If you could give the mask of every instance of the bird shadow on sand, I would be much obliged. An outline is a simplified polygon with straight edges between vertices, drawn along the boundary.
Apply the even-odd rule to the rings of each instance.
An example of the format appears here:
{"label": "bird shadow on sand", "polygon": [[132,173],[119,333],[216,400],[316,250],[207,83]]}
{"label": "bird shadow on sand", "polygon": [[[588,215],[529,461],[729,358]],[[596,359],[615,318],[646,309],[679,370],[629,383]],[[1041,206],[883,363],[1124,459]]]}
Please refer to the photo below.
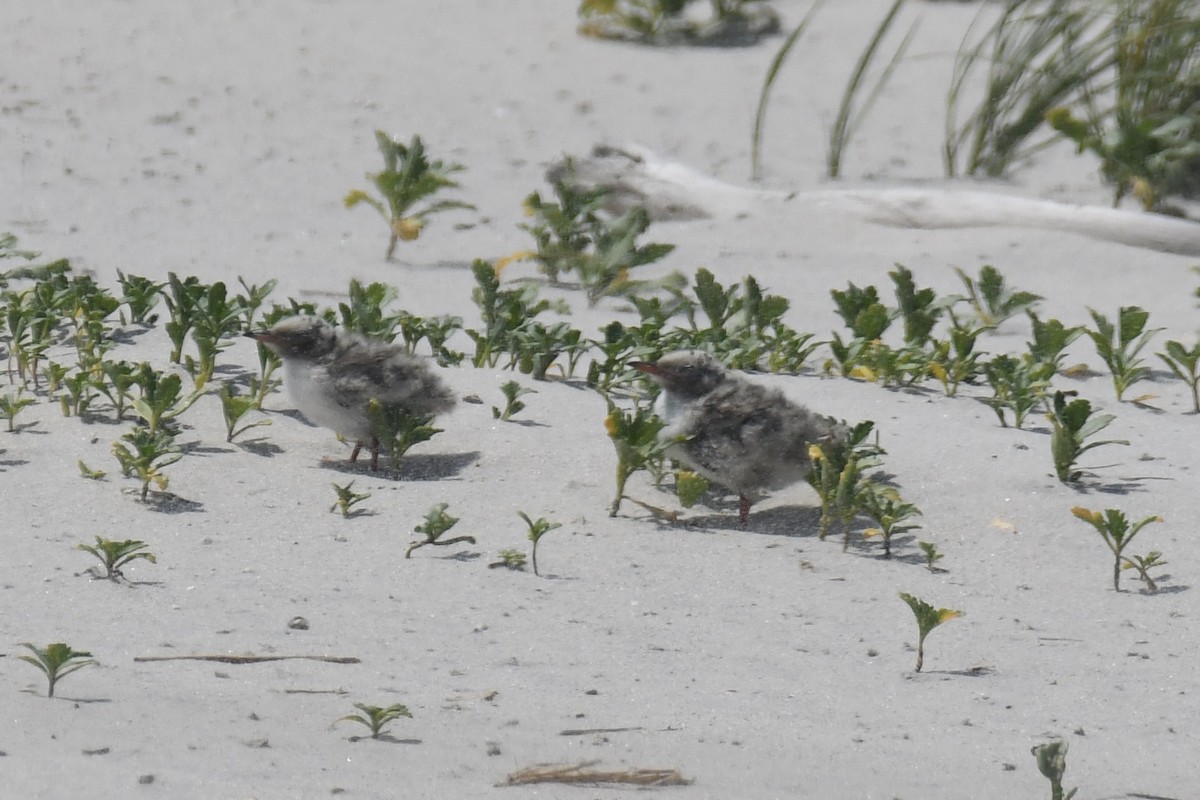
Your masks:
{"label": "bird shadow on sand", "polygon": [[742,525],[738,518],[736,501],[733,501],[728,513],[715,513],[691,516],[681,519],[679,524],[689,528],[708,530],[721,530],[777,536],[798,537],[815,537],[819,532],[820,511],[817,507],[794,505],[777,506],[757,511],[752,511],[746,524]]}
{"label": "bird shadow on sand", "polygon": [[144,503],[149,508],[159,513],[174,514],[201,512],[205,509],[201,502],[191,500],[163,491],[149,493]]}
{"label": "bird shadow on sand", "polygon": [[347,460],[324,460],[319,463],[320,468],[352,475],[368,475],[382,479],[401,481],[430,481],[458,477],[464,469],[476,462],[482,456],[478,450],[464,453],[421,454],[405,455],[395,467],[385,461],[378,470],[372,471],[368,463],[361,461],[352,463]]}
{"label": "bird shadow on sand", "polygon": [[261,457],[272,458],[284,452],[283,448],[265,438],[258,438],[235,443],[240,449]]}

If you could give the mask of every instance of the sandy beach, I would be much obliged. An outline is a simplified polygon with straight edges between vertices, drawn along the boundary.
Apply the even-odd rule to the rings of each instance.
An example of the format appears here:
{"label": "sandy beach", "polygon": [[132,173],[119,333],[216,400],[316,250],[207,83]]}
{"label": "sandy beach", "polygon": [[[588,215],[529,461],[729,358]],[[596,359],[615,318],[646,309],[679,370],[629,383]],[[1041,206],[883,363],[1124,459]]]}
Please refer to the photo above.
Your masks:
{"label": "sandy beach", "polygon": [[[891,304],[890,272],[900,263],[941,296],[964,291],[956,272],[994,264],[1014,287],[1041,295],[1038,314],[1076,326],[1134,304],[1150,311],[1152,377],[1129,392],[1146,403],[1117,402],[1110,377],[1087,336],[1071,344],[1066,361],[1090,369],[1054,382],[1116,417],[1101,438],[1128,440],[1082,457],[1095,476],[1071,487],[1054,478],[1047,420],[1033,413],[1024,430],[1000,427],[980,384],[947,398],[935,381],[908,391],[823,374],[824,347],[800,374],[752,374],[801,404],[845,420],[875,420],[886,471],[923,514],[886,560],[877,540],[818,539],[819,498],[806,484],[769,494],[740,527],[734,498],[715,493],[689,510],[637,473],[628,494],[680,514],[672,524],[627,501],[611,518],[616,454],[604,426],[606,399],[577,379],[538,381],[504,368],[438,368],[462,402],[403,461],[397,476],[346,463],[350,446],[296,414],[285,388],[266,399],[265,425],[228,442],[217,396],[206,395],[179,418],[185,452],[156,501],[143,504],[110,450],[126,429],[99,401],[93,418],[66,417],[43,393],[0,438],[3,556],[0,560],[0,781],[6,797],[287,798],[626,798],[630,783],[501,785],[535,764],[580,765],[607,772],[676,771],[687,783],[644,790],[662,798],[853,798],[922,800],[1049,796],[1030,749],[1059,736],[1069,743],[1065,784],[1081,799],[1200,797],[1194,756],[1200,746],[1199,619],[1192,588],[1199,571],[1196,424],[1190,392],[1154,355],[1168,339],[1196,342],[1198,258],[1020,223],[936,229],[878,224],[837,204],[772,200],[758,194],[698,219],[654,222],[643,240],[676,245],[646,276],[708,269],[726,285],[749,277],[790,302],[786,323],[824,339],[843,327],[829,290],[874,284]],[[480,324],[470,264],[531,248],[522,202],[563,156],[586,157],[595,144],[636,145],[725,184],[771,194],[910,188],[1109,207],[1097,160],[1056,143],[1006,181],[946,180],[941,162],[945,98],[954,52],[981,3],[910,2],[901,25],[921,19],[908,55],[847,151],[841,181],[824,179],[825,140],[849,70],[889,3],[877,0],[827,2],[778,78],[766,127],[762,181],[750,182],[750,134],[762,79],[781,38],[739,48],[646,48],[579,36],[574,3],[525,0],[165,3],[16,1],[0,17],[0,231],[118,293],[118,271],[164,280],[169,272],[225,284],[279,282],[267,303],[344,301],[351,279],[397,287],[396,308]],[[374,130],[405,140],[419,133],[434,157],[464,164],[454,196],[476,207],[439,214],[386,262],[387,230],[373,211],[341,202],[381,165]],[[1111,555],[1098,535],[1070,512],[1075,506],[1161,516],[1130,549],[1165,554],[1156,593],[1127,571],[1114,592]],[[90,579],[91,557],[73,548],[97,537],[145,540],[158,559],[126,568],[127,584]],[[638,322],[629,302],[546,286],[541,294],[570,306],[564,319],[593,339],[609,321]],[[23,643],[67,642],[99,662],[65,678],[52,700],[38,671],[17,659]],[[441,502],[477,543],[406,551],[427,511]],[[124,335],[113,356],[174,371],[162,322]],[[922,673],[913,671],[918,631],[900,591],[966,614],[930,634]],[[504,548],[530,549],[520,512],[562,523],[537,545],[540,574],[490,567]],[[350,721],[356,703],[409,708],[379,741]],[[988,353],[1022,352],[1031,330],[1021,314],[979,340]],[[241,378],[259,368],[254,343],[241,338],[221,353],[217,378]],[[510,422],[493,417],[508,380],[534,390]],[[336,482],[370,494],[351,519],[330,511]],[[809,2],[777,0],[785,31],[801,20]],[[916,541],[936,542],[942,570],[929,571]],[[539,276],[531,262],[506,267],[505,282]],[[287,657],[247,663],[179,658],[197,656]],[[82,479],[78,460],[108,476]]]}

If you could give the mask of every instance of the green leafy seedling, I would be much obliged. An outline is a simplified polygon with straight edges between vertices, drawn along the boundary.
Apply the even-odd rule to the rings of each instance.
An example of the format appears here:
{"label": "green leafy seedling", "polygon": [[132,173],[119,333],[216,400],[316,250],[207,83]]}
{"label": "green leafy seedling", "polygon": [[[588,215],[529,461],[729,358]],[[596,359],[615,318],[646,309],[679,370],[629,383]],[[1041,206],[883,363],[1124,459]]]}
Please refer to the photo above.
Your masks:
{"label": "green leafy seedling", "polygon": [[695,472],[687,470],[679,470],[675,474],[676,493],[683,508],[692,508],[710,487],[710,483],[707,478]]}
{"label": "green leafy seedling", "polygon": [[1145,330],[1150,313],[1136,306],[1121,306],[1118,312],[1118,318],[1116,326],[1105,316],[1089,308],[1090,314],[1097,327],[1086,331],[1095,345],[1098,354],[1110,370],[1118,402],[1123,399],[1124,392],[1134,384],[1149,376],[1150,371],[1138,354],[1161,328]]}
{"label": "green leafy seedling", "polygon": [[425,535],[425,539],[412,542],[405,553],[405,559],[410,558],[413,551],[418,548],[426,545],[447,546],[465,542],[473,545],[477,542],[473,536],[460,536],[444,540],[439,538],[457,524],[459,518],[446,513],[448,503],[439,503],[432,507],[426,514],[424,523],[414,527],[414,531]]}
{"label": "green leafy seedling", "polygon": [[926,559],[926,565],[931,573],[940,569],[935,566],[937,561],[941,560],[944,556],[937,548],[935,543],[924,541],[919,541],[918,545]]}
{"label": "green leafy seedling", "polygon": [[503,410],[494,406],[492,408],[493,418],[506,421],[525,408],[525,403],[517,399],[525,394],[536,393],[536,390],[523,387],[515,380],[511,380],[500,386],[506,400],[506,404]]}
{"label": "green leafy seedling", "polygon": [[1091,404],[1086,399],[1077,398],[1067,403],[1065,397],[1076,393],[1056,391],[1053,402],[1053,411],[1049,416],[1052,425],[1051,442],[1052,454],[1056,475],[1061,482],[1068,483],[1078,481],[1084,472],[1073,468],[1078,458],[1085,452],[1094,448],[1110,444],[1129,445],[1127,440],[1111,440],[1087,441],[1094,435],[1108,426],[1116,418],[1110,414],[1093,414]]}
{"label": "green leafy seedling", "polygon": [[115,541],[96,536],[96,545],[78,544],[75,549],[90,553],[99,560],[104,570],[104,574],[97,574],[98,578],[117,581],[123,578],[122,568],[135,560],[143,559],[153,563],[157,563],[156,557],[149,549],[145,542],[138,540]]}
{"label": "green leafy seedling", "polygon": [[1068,750],[1068,744],[1059,738],[1050,742],[1036,746],[1032,749],[1039,771],[1051,782],[1051,800],[1070,800],[1076,794],[1077,788],[1064,793],[1062,782],[1066,767],[1066,754]]}
{"label": "green leafy seedling", "polygon": [[91,468],[81,459],[77,459],[77,463],[81,476],[86,479],[99,481],[104,479],[107,474],[105,471]]}
{"label": "green leafy seedling", "polygon": [[161,470],[182,458],[182,452],[174,442],[175,434],[167,431],[154,432],[139,426],[122,436],[122,441],[112,443],[112,450],[121,466],[123,475],[127,477],[136,476],[142,483],[140,497],[142,502],[146,502],[150,485],[154,483],[160,491],[166,490],[170,480]]}
{"label": "green leafy seedling", "polygon": [[1003,428],[1009,426],[1005,411],[1012,413],[1014,427],[1021,429],[1027,415],[1041,403],[1050,387],[1047,370],[1042,362],[1036,362],[1028,354],[1017,357],[1001,354],[988,361],[983,368],[985,377],[992,389],[993,397],[979,399],[994,410]]}
{"label": "green leafy seedling", "polygon": [[961,268],[954,268],[968,292],[967,299],[981,324],[986,328],[995,328],[1008,319],[1020,313],[1029,311],[1042,297],[1033,293],[1013,290],[1006,285],[1005,279],[998,269],[990,265],[983,265],[977,279],[970,276]]}
{"label": "green leafy seedling", "polygon": [[[411,447],[426,441],[444,430],[431,426],[434,416],[414,414],[397,405],[383,405],[373,398],[368,404],[368,414],[372,422],[376,441],[387,450],[393,473],[398,475],[400,460]],[[378,468],[377,453],[377,445],[372,454],[372,469]]]}
{"label": "green leafy seedling", "polygon": [[430,215],[453,209],[474,209],[472,205],[460,201],[442,200],[427,203],[418,208],[426,199],[443,190],[457,187],[458,183],[449,176],[464,169],[462,165],[427,159],[421,136],[414,136],[408,145],[393,139],[380,129],[374,134],[384,162],[384,170],[367,175],[382,199],[376,198],[361,190],[353,190],[344,199],[344,206],[349,209],[361,203],[365,203],[376,210],[388,225],[390,233],[386,259],[392,260],[398,241],[414,241],[420,234]]}
{"label": "green leafy seedling", "polygon": [[499,560],[488,564],[489,568],[498,568],[503,567],[515,571],[519,571],[524,569],[527,559],[526,555],[522,551],[510,548],[502,549],[498,554]]}
{"label": "green leafy seedling", "polygon": [[609,413],[605,420],[605,428],[617,451],[616,482],[616,493],[610,507],[610,517],[615,517],[619,511],[621,501],[626,498],[625,490],[628,479],[636,472],[644,469],[661,473],[665,446],[657,439],[664,423],[647,407],[637,406],[630,412],[623,411],[610,402]]}
{"label": "green leafy seedling", "polygon": [[362,713],[345,715],[334,722],[350,721],[357,722],[365,726],[370,730],[372,739],[378,739],[385,734],[385,729],[390,722],[402,717],[412,718],[412,714],[404,704],[396,704],[386,707],[355,703],[354,707]]}
{"label": "green leafy seedling", "polygon": [[1191,392],[1193,403],[1193,413],[1200,414],[1200,341],[1193,345],[1191,349],[1187,349],[1181,342],[1171,340],[1166,343],[1166,352],[1157,354],[1175,375],[1187,384]]}
{"label": "green leafy seedling", "polygon": [[1142,529],[1151,523],[1163,521],[1162,517],[1157,515],[1148,516],[1131,526],[1125,514],[1118,509],[1107,509],[1102,512],[1091,510],[1077,506],[1072,509],[1072,514],[1091,525],[1099,533],[1114,556],[1113,575],[1114,591],[1120,591],[1119,580],[1123,562],[1129,560],[1123,558],[1123,550]]}
{"label": "green leafy seedling", "polygon": [[7,432],[15,432],[15,418],[24,409],[36,403],[35,399],[31,397],[22,397],[23,389],[19,387],[15,395],[9,394],[0,395],[0,414],[7,420]]}
{"label": "green leafy seedling", "polygon": [[917,622],[919,633],[916,664],[915,671],[919,672],[923,669],[924,657],[924,643],[926,638],[932,630],[945,622],[958,617],[964,616],[964,612],[944,608],[938,609],[922,600],[902,591],[899,596],[907,603],[912,610]]}
{"label": "green leafy seedling", "polygon": [[532,544],[532,564],[535,575],[539,575],[537,559],[537,551],[538,543],[543,535],[554,529],[561,527],[561,523],[548,521],[544,517],[534,521],[526,514],[522,511],[517,511],[518,515],[524,520],[528,528],[528,537]]}
{"label": "green leafy seedling", "polygon": [[64,677],[87,666],[97,664],[90,652],[73,650],[69,645],[60,642],[48,644],[42,649],[28,642],[21,645],[31,651],[34,655],[18,655],[19,659],[36,667],[44,674],[48,682],[48,697],[53,698],[56,684]]}
{"label": "green leafy seedling", "polygon": [[1121,568],[1136,570],[1139,578],[1143,581],[1150,592],[1156,592],[1158,587],[1149,572],[1152,569],[1164,566],[1169,562],[1163,560],[1161,551],[1151,551],[1145,556],[1135,555],[1125,558]]}
{"label": "green leafy seedling", "polygon": [[878,527],[869,529],[863,535],[869,537],[877,535],[883,539],[885,558],[891,558],[891,538],[896,534],[905,532],[918,527],[915,523],[906,521],[923,513],[915,504],[906,502],[894,488],[868,483],[863,498],[863,509]]}
{"label": "green leafy seedling", "polygon": [[[136,275],[127,275],[118,269],[118,280],[124,295],[119,299],[129,310],[128,322],[145,325],[152,325],[158,321],[158,315],[151,313],[161,298],[163,290],[167,284]],[[122,314],[122,325],[126,322],[126,317]]]}
{"label": "green leafy seedling", "polygon": [[330,508],[330,513],[339,510],[344,518],[348,518],[362,514],[362,509],[352,510],[354,506],[370,497],[370,493],[357,493],[352,490],[353,480],[344,486],[334,483],[332,485],[336,494],[336,500]]}
{"label": "green leafy seedling", "polygon": [[273,420],[262,418],[243,424],[239,428],[239,423],[245,415],[259,407],[258,397],[252,396],[245,396],[237,394],[234,385],[228,381],[223,383],[218,393],[221,403],[223,416],[227,430],[227,442],[231,442],[238,436],[248,430],[257,427],[271,425]]}
{"label": "green leafy seedling", "polygon": [[152,433],[158,433],[166,422],[173,420],[192,406],[204,393],[198,390],[184,396],[182,390],[182,380],[178,374],[165,374],[154,369],[148,363],[142,362],[134,376],[134,381],[140,391],[140,396],[133,400],[132,406],[136,414],[145,421],[148,429]]}

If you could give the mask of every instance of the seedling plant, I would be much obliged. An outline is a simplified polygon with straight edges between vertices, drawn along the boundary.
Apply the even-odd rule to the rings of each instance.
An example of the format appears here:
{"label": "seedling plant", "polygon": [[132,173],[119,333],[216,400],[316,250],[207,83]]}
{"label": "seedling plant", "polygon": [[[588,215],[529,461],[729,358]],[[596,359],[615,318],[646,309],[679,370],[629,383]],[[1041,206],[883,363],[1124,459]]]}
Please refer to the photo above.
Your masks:
{"label": "seedling plant", "polygon": [[40,648],[31,643],[22,643],[22,646],[31,651],[32,655],[18,655],[18,659],[36,667],[44,674],[48,682],[47,697],[53,698],[57,683],[67,676],[83,668],[97,663],[90,652],[73,650],[68,644],[59,642],[50,644]]}
{"label": "seedling plant", "polygon": [[372,739],[378,739],[385,735],[388,724],[397,719],[403,717],[412,718],[412,714],[404,704],[396,704],[386,707],[355,703],[354,707],[361,713],[345,715],[334,722],[351,721],[359,723],[369,728]]}
{"label": "seedling plant", "polygon": [[528,538],[532,543],[532,564],[535,575],[539,575],[537,557],[537,548],[540,540],[547,532],[561,527],[561,523],[548,521],[544,518],[539,518],[535,521],[522,511],[517,511],[518,515],[524,520],[528,529]]}
{"label": "seedling plant", "polygon": [[217,393],[221,403],[223,417],[227,432],[227,442],[232,442],[236,437],[253,428],[273,424],[271,419],[261,418],[239,425],[244,417],[252,411],[257,409],[259,404],[256,397],[238,394],[235,385],[231,382],[225,381]]}
{"label": "seedling plant", "polygon": [[1149,524],[1163,521],[1162,517],[1156,515],[1148,516],[1131,526],[1124,512],[1118,509],[1106,509],[1103,513],[1076,506],[1072,510],[1073,515],[1089,524],[1099,533],[1114,556],[1113,573],[1113,585],[1115,591],[1120,591],[1120,573],[1124,565],[1131,564],[1140,571],[1140,577],[1147,581],[1151,591],[1155,588],[1147,573],[1148,568],[1166,563],[1160,561],[1161,553],[1153,552],[1145,558],[1138,561],[1133,561],[1123,556],[1123,551],[1137,534]]}
{"label": "seedling plant", "polygon": [[35,404],[37,399],[30,397],[22,397],[23,388],[19,387],[15,394],[6,393],[0,396],[0,413],[7,421],[7,431],[11,433],[15,432],[15,417],[26,408]]}
{"label": "seedling plant", "polygon": [[898,491],[891,487],[872,484],[867,485],[862,502],[864,512],[878,525],[864,532],[864,536],[880,536],[883,541],[885,558],[891,558],[891,541],[894,535],[916,529],[919,525],[908,521],[922,513],[916,505],[903,500]]}
{"label": "seedling plant", "polygon": [[432,426],[433,415],[414,414],[397,405],[383,405],[373,398],[368,405],[368,414],[372,422],[376,442],[373,446],[371,469],[378,469],[377,450],[380,445],[387,450],[393,474],[398,474],[401,459],[412,447],[428,440],[444,430]]}
{"label": "seedling plant", "polygon": [[135,476],[141,483],[140,500],[146,502],[150,485],[154,483],[160,491],[165,491],[169,483],[168,476],[163,473],[164,469],[182,458],[182,453],[174,441],[176,434],[165,430],[154,432],[139,425],[121,437],[121,441],[112,443],[112,449],[125,477]]}
{"label": "seedling plant", "polygon": [[919,541],[918,546],[922,552],[926,560],[926,566],[930,572],[934,572],[940,569],[935,566],[937,561],[941,560],[945,555],[938,550],[935,543],[924,541]]}
{"label": "seedling plant", "polygon": [[536,393],[536,390],[523,387],[516,381],[508,381],[500,386],[506,401],[503,410],[495,406],[491,407],[493,418],[503,421],[508,421],[511,417],[525,409],[525,403],[518,398],[529,393]]}
{"label": "seedling plant", "polygon": [[157,563],[156,557],[145,542],[138,540],[129,540],[115,541],[96,536],[96,545],[78,544],[75,549],[92,554],[100,561],[100,565],[104,570],[103,574],[96,573],[97,578],[117,581],[123,578],[122,568],[136,560],[143,559],[152,563]]}
{"label": "seedling plant", "polygon": [[1145,329],[1150,313],[1136,306],[1121,306],[1118,312],[1118,319],[1115,325],[1106,317],[1093,309],[1088,309],[1097,328],[1085,331],[1094,343],[1098,354],[1109,368],[1111,372],[1117,400],[1121,401],[1125,392],[1133,385],[1149,376],[1150,370],[1138,355],[1154,334],[1163,329]]}
{"label": "seedling plant", "polygon": [[1166,343],[1166,352],[1157,354],[1160,358],[1177,377],[1188,385],[1193,401],[1193,413],[1200,414],[1200,340],[1189,349],[1177,340],[1171,340]]}
{"label": "seedling plant", "polygon": [[374,135],[384,162],[384,170],[366,175],[380,196],[375,197],[362,190],[352,190],[343,200],[348,210],[363,202],[377,211],[389,227],[389,242],[385,257],[390,262],[399,241],[412,241],[418,238],[430,215],[454,209],[474,210],[474,206],[461,201],[428,199],[444,190],[458,187],[458,183],[449,176],[464,169],[463,165],[428,159],[421,137],[415,135],[407,145],[378,129]]}
{"label": "seedling plant", "polygon": [[1077,792],[1077,788],[1064,792],[1062,781],[1066,767],[1065,757],[1068,750],[1068,744],[1059,738],[1033,748],[1032,752],[1036,759],[1039,772],[1051,782],[1051,800],[1071,800]]}
{"label": "seedling plant", "polygon": [[1082,398],[1076,398],[1067,403],[1066,396],[1076,394],[1071,392],[1056,391],[1053,400],[1053,410],[1049,417],[1052,425],[1051,442],[1052,457],[1056,475],[1062,483],[1072,483],[1078,481],[1085,473],[1081,470],[1074,469],[1077,460],[1084,453],[1094,448],[1111,444],[1129,445],[1127,440],[1109,440],[1089,441],[1094,435],[1108,426],[1115,418],[1112,414],[1094,414],[1090,402]]}
{"label": "seedling plant", "polygon": [[410,558],[412,552],[416,549],[427,545],[442,546],[447,546],[465,542],[473,545],[477,542],[473,536],[460,536],[442,540],[441,536],[455,526],[460,519],[446,513],[447,503],[438,503],[427,512],[424,522],[414,527],[415,532],[423,534],[426,538],[412,542],[405,553],[405,559]]}
{"label": "seedling plant", "polygon": [[489,564],[489,568],[496,568],[503,567],[513,571],[519,571],[524,569],[527,559],[525,555],[522,551],[510,548],[502,549],[498,554],[498,560]]}
{"label": "seedling plant", "polygon": [[946,621],[959,617],[964,616],[964,612],[945,608],[936,608],[928,603],[907,593],[902,592],[898,595],[911,609],[916,619],[918,627],[918,636],[917,659],[915,667],[915,672],[921,672],[924,662],[924,646],[925,640],[931,631]]}
{"label": "seedling plant", "polygon": [[361,509],[354,509],[354,506],[370,497],[370,493],[357,493],[352,490],[354,480],[343,486],[335,482],[331,484],[336,494],[336,499],[329,512],[340,511],[344,519],[361,515],[365,511]]}
{"label": "seedling plant", "polygon": [[647,406],[635,405],[631,411],[622,410],[610,401],[609,412],[605,420],[605,428],[614,445],[617,455],[616,478],[616,492],[610,507],[610,517],[615,517],[619,511],[621,502],[626,497],[625,490],[629,478],[638,471],[646,470],[657,476],[662,476],[665,445],[659,441],[658,435],[664,424]]}

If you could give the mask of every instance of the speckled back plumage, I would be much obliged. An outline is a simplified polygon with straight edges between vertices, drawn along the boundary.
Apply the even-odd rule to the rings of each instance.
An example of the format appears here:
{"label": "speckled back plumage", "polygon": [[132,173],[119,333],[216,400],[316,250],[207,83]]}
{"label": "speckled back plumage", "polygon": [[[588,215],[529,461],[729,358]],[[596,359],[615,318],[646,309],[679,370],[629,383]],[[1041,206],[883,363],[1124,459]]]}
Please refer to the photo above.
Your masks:
{"label": "speckled back plumage", "polygon": [[679,351],[665,355],[656,363],[638,362],[634,365],[650,374],[664,389],[655,408],[666,424],[660,437],[671,444],[668,454],[713,481],[749,498],[767,489],[779,489],[804,479],[811,468],[808,444],[846,437],[847,429],[832,419],[815,413],[789,400],[781,391],[756,384],[728,370],[711,354],[697,351]]}

